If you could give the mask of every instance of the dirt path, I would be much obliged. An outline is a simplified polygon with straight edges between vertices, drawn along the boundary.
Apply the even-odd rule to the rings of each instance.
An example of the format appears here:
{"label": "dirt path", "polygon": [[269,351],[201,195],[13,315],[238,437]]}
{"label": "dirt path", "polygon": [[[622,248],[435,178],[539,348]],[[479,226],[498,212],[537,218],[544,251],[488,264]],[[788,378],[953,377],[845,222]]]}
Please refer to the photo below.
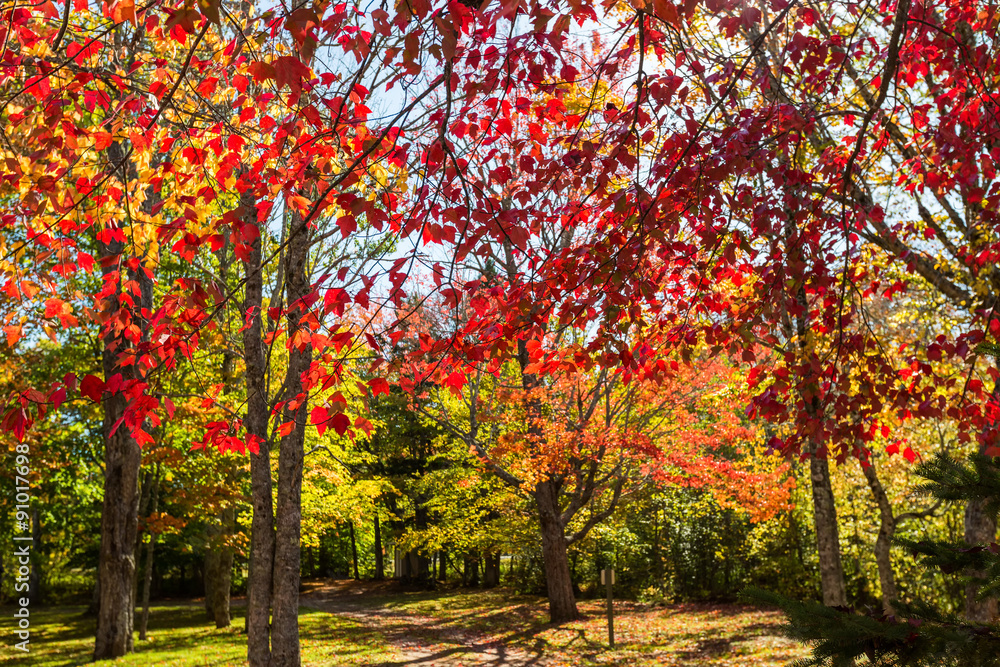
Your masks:
{"label": "dirt path", "polygon": [[496,637],[465,627],[466,617],[459,624],[453,619],[417,614],[393,608],[393,604],[399,601],[401,588],[393,582],[375,583],[334,580],[306,584],[307,590],[300,596],[302,606],[335,614],[355,621],[381,634],[396,653],[396,660],[379,663],[385,667],[422,666],[430,667],[445,666],[451,667],[481,665],[504,667],[544,666],[549,664],[539,651],[534,653],[509,646],[503,637]]}

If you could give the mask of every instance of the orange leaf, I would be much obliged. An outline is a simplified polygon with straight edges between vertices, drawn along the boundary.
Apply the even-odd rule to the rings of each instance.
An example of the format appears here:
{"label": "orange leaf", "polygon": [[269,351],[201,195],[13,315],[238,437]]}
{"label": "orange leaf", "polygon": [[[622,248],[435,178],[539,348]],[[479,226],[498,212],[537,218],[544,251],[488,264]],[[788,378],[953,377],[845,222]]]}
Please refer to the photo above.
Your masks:
{"label": "orange leaf", "polygon": [[112,142],[112,135],[108,132],[100,131],[91,134],[94,140],[94,148],[97,150],[103,150],[109,147]]}
{"label": "orange leaf", "polygon": [[19,325],[10,325],[3,327],[3,329],[6,335],[8,347],[13,347],[21,337],[22,333],[22,327]]}

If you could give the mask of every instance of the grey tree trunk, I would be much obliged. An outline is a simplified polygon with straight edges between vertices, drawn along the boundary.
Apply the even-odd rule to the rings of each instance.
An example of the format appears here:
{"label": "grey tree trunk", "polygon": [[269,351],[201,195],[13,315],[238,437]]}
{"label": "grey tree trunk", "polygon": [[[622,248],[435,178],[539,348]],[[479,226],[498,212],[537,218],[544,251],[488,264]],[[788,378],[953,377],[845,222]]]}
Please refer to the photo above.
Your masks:
{"label": "grey tree trunk", "polygon": [[[846,606],[847,602],[845,581],[840,553],[836,508],[829,471],[829,463],[818,442],[809,442],[810,450],[810,474],[822,598],[826,606]],[[797,294],[797,300],[800,311],[795,317],[795,329],[799,350],[799,363],[805,364],[812,353],[809,343],[810,329],[808,319],[808,301],[804,285],[800,284]],[[808,397],[803,393],[802,398],[810,419],[822,419],[823,409],[815,395]]]}
{"label": "grey tree trunk", "polygon": [[542,541],[542,550],[551,623],[561,623],[576,620],[580,617],[575,600],[567,552],[567,545],[559,510],[558,499],[559,491],[555,481],[548,480],[538,484],[533,495],[538,509]]}
{"label": "grey tree trunk", "polygon": [[814,514],[814,523],[816,532],[823,603],[828,606],[846,606],[847,602],[844,576],[840,553],[836,509],[829,471],[828,459],[814,455],[810,460],[810,473]]}
{"label": "grey tree trunk", "polygon": [[891,542],[897,526],[897,522],[887,495],[874,467],[874,464],[861,467],[879,511],[880,521],[879,532],[875,543],[874,550],[880,583],[883,611],[888,615],[894,615],[895,611],[892,603],[898,596],[895,578],[891,560]]}
{"label": "grey tree trunk", "polygon": [[[147,631],[150,608],[150,597],[154,559],[154,552],[157,539],[157,533],[151,533],[147,547],[142,597],[142,610],[139,627],[139,639],[143,641],[147,640]],[[157,465],[152,484],[151,514],[156,514],[158,510],[159,480],[159,463]]]}
{"label": "grey tree trunk", "polygon": [[307,330],[302,323],[306,308],[304,299],[311,291],[308,274],[309,229],[302,217],[294,213],[291,217],[287,246],[285,273],[287,313],[287,335],[291,345],[284,386],[286,406],[283,412],[284,421],[293,423],[292,431],[281,439],[278,464],[278,484],[276,514],[277,526],[275,543],[271,666],[275,667],[298,666],[301,662],[298,626],[298,612],[301,554],[301,490],[304,456],[304,442],[308,411],[308,389],[304,386],[303,375],[308,372],[312,359],[312,348],[308,341],[296,341],[297,333]]}
{"label": "grey tree trunk", "polygon": [[[104,396],[105,478],[101,525],[101,544],[98,571],[100,594],[94,654],[95,660],[119,657],[133,650],[134,605],[135,599],[135,544],[138,530],[140,447],[128,425],[122,422],[128,401],[122,393],[115,393]],[[105,281],[114,283],[114,291],[104,299],[105,313],[114,314],[122,310],[120,268],[124,263],[124,244],[120,241],[98,244]],[[136,364],[119,364],[120,355],[128,350],[132,343],[118,333],[109,329],[103,339],[102,362],[105,381],[120,373],[125,382],[137,378]],[[139,306],[150,313],[152,309],[152,281],[141,268],[128,276],[139,285]],[[124,165],[124,152],[116,141],[109,147],[108,154],[113,163]],[[141,312],[137,308],[130,319],[144,331]],[[146,205],[153,205],[150,197]]]}
{"label": "grey tree trunk", "polygon": [[[243,332],[247,410],[244,421],[248,439],[254,438],[259,448],[257,453],[250,451],[252,516],[247,619],[248,650],[247,655],[250,667],[269,667],[271,660],[270,618],[272,594],[272,577],[275,546],[274,511],[272,492],[270,449],[267,431],[270,409],[266,383],[266,359],[262,333],[262,308],[263,288],[261,240],[259,234],[252,242],[248,258],[244,263],[245,282],[244,313],[249,315],[249,325]],[[240,197],[244,224],[257,227],[255,199],[249,192]]]}

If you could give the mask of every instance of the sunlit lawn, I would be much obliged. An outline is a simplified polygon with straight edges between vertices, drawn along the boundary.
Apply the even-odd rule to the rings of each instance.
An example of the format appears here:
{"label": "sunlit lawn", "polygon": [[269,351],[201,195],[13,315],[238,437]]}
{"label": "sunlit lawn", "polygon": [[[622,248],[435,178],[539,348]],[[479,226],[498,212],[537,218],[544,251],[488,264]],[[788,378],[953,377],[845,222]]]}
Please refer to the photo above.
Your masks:
{"label": "sunlit lawn", "polygon": [[[300,619],[303,659],[305,665],[404,665],[431,667],[435,665],[655,665],[695,667],[782,666],[807,655],[805,649],[777,636],[778,614],[734,605],[678,605],[651,607],[622,602],[616,608],[616,647],[608,648],[605,609],[602,601],[581,601],[584,620],[555,627],[546,624],[546,608],[543,599],[513,595],[506,591],[454,591],[350,595],[323,595],[324,588],[304,596]],[[154,606],[150,620],[150,641],[136,643],[136,654],[105,664],[190,666],[246,664],[242,609],[236,609],[233,627],[219,631],[207,622],[200,604],[172,604]],[[31,654],[19,654],[6,644],[2,664],[56,667],[87,664],[93,648],[94,619],[82,616],[83,607],[68,607],[32,612]],[[347,616],[331,614],[330,609],[344,610]],[[5,618],[12,618],[7,609],[0,611]]]}
{"label": "sunlit lawn", "polygon": [[[149,624],[149,641],[136,642],[136,653],[121,659],[97,663],[110,665],[217,666],[245,664],[245,635],[241,632],[244,622],[242,609],[235,609],[232,628],[218,630],[208,622],[201,605],[176,605],[152,606]],[[82,616],[83,607],[65,607],[32,613],[32,634],[29,654],[20,655],[9,644],[4,647],[4,664],[47,667],[84,665],[90,661],[94,642],[95,618]],[[393,655],[380,639],[379,633],[368,629],[353,621],[328,614],[303,609],[300,615],[300,628],[304,663],[312,665],[362,665],[381,664]],[[4,618],[12,617],[4,610]]]}

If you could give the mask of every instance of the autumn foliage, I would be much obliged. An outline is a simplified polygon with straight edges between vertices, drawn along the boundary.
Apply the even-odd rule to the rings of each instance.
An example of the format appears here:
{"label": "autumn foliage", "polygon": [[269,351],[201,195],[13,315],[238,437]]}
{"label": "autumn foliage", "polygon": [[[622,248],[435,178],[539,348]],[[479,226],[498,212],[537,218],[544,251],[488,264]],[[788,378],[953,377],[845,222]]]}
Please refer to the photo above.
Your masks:
{"label": "autumn foliage", "polygon": [[[18,440],[71,403],[103,405],[105,439],[123,441],[133,467],[184,398],[200,401],[195,447],[249,455],[259,466],[257,494],[270,500],[270,446],[281,452],[278,504],[296,518],[306,434],[371,437],[365,402],[401,386],[418,405],[427,391],[451,395],[497,437],[459,428],[482,461],[513,486],[600,500],[594,476],[615,499],[636,479],[712,486],[728,503],[782,507],[781,469],[744,470],[730,454],[757,441],[766,421],[769,453],[868,462],[877,450],[917,455],[897,434],[910,420],[941,419],[956,424],[958,438],[996,452],[998,375],[981,346],[1000,337],[998,234],[997,11],[992,4],[962,0],[810,3],[791,0],[576,1],[542,0],[410,0],[393,5],[305,2],[284,5],[68,0],[0,7],[0,290],[4,349],[13,356],[44,339],[61,346],[78,336],[93,336],[97,363],[8,387],[0,427]],[[917,340],[898,335],[906,318],[931,321]],[[415,316],[424,301],[443,313],[432,321]],[[425,411],[446,410],[444,397]],[[771,488],[763,501],[747,493]]]}

